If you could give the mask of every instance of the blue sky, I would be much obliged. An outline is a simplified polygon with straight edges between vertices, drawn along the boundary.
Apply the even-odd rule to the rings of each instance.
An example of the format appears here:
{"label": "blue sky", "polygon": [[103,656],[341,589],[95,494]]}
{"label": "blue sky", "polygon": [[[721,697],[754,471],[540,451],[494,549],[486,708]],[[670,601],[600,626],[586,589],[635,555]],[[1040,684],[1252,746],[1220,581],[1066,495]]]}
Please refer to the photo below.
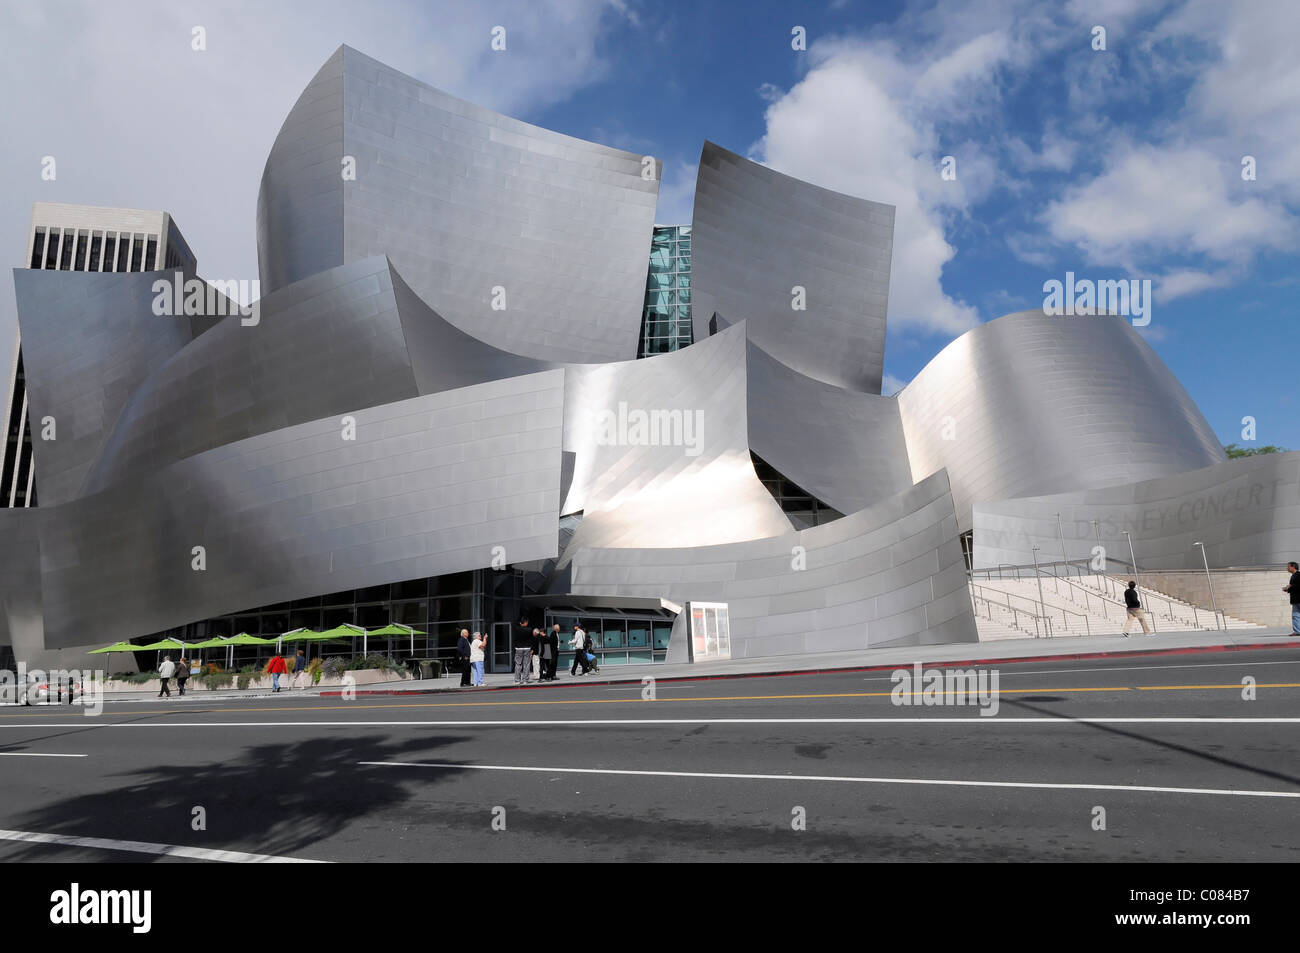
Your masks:
{"label": "blue sky", "polygon": [[[1242,417],[1256,417],[1258,442],[1300,449],[1296,252],[1300,223],[1300,5],[1198,0],[1064,2],[643,2],[636,0],[255,3],[107,5],[56,1],[40,5],[4,4],[0,46],[8,88],[25,91],[6,102],[0,168],[8,187],[0,195],[0,256],[18,264],[33,200],[167,208],[182,226],[207,277],[255,277],[254,209],[262,162],[284,115],[317,68],[342,42],[460,96],[550,128],[664,159],[659,220],[689,221],[696,162],[705,137],[806,181],[897,206],[886,362],[887,381],[900,387],[961,330],[1012,311],[1040,306],[1049,278],[1151,279],[1155,289],[1151,324],[1142,332],[1191,393],[1224,442],[1241,442]],[[0,361],[7,358],[13,314],[0,311]],[[59,159],[59,179],[41,182],[38,163],[47,154]],[[490,30],[507,27],[507,51],[490,50]],[[806,28],[807,50],[791,49],[792,27]],[[190,48],[194,24],[206,30],[207,50]],[[956,159],[956,180],[939,177],[944,155]],[[1240,161],[1255,157],[1257,178],[1243,181]],[[1106,30],[1106,50],[1093,50],[1098,25]]]}

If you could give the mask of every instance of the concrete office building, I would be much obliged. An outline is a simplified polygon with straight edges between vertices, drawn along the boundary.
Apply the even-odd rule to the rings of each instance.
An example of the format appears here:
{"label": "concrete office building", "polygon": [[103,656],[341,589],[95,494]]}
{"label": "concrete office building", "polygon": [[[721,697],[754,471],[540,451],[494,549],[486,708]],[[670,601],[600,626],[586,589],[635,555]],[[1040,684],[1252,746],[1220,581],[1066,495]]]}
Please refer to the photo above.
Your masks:
{"label": "concrete office building", "polygon": [[[0,645],[29,660],[84,643],[176,634],[184,638],[395,622],[425,630],[417,655],[451,647],[460,627],[490,632],[490,667],[507,669],[519,623],[583,622],[608,664],[692,658],[686,604],[727,603],[732,658],[978,640],[966,576],[972,545],[976,560],[1003,559],[1044,534],[1044,497],[1067,494],[1071,521],[1086,521],[1093,499],[1118,512],[1161,494],[1225,540],[1210,556],[1247,564],[1300,548],[1291,483],[1246,517],[1222,501],[1195,509],[1195,494],[1236,492],[1238,474],[1186,392],[1122,318],[1012,314],[960,336],[897,396],[880,395],[894,209],[783,176],[705,142],[691,226],[655,226],[657,177],[643,177],[642,156],[563,136],[458,100],[344,46],[311,79],[271,146],[255,211],[262,297],[256,324],[215,312],[161,318],[150,311],[152,274],[14,270],[31,418],[69,419],[68,439],[32,444],[41,510],[0,510]],[[1172,570],[1191,559],[1173,528],[1160,539],[1161,565]],[[791,285],[805,285],[807,308],[792,319]],[[1285,483],[1298,455],[1283,456],[1272,478]],[[1010,534],[981,541],[985,524]]]}

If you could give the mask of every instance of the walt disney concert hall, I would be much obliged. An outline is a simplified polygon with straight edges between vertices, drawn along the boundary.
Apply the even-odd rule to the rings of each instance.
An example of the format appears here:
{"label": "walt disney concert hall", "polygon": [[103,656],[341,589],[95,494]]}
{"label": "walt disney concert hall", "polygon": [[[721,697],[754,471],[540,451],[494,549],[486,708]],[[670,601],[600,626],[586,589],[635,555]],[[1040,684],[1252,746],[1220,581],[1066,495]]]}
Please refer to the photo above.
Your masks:
{"label": "walt disney concert hall", "polygon": [[519,624],[583,623],[610,662],[695,661],[688,606],[724,606],[732,659],[979,640],[969,581],[971,569],[1029,563],[1036,547],[1074,559],[1135,538],[1143,568],[1199,568],[1202,541],[1211,566],[1277,565],[1300,551],[1300,453],[1230,461],[1199,409],[1130,323],[1117,316],[1006,315],[956,338],[897,395],[881,395],[895,208],[790,178],[706,141],[689,225],[655,222],[660,166],[652,159],[542,129],[454,98],[344,46],[321,67],[289,112],[266,160],[255,217],[261,296],[252,318],[209,294],[159,316],[155,283],[196,275],[193,259],[142,270],[49,267],[34,249],[32,266],[14,269],[24,398],[5,410],[30,436],[31,505],[0,508],[0,642],[28,663],[76,662],[74,648],[105,642],[398,624],[421,632],[420,655],[453,645],[460,627],[491,632],[489,670],[507,670]]}

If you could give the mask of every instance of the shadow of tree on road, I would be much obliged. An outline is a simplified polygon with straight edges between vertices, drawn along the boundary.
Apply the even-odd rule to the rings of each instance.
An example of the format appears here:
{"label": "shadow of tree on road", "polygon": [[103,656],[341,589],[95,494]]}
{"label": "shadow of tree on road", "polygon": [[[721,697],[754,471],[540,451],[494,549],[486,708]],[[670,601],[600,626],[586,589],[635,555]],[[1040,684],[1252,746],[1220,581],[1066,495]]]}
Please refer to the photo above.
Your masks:
{"label": "shadow of tree on road", "polygon": [[[200,737],[159,734],[160,745],[149,750],[167,763],[89,779],[83,792],[55,798],[45,805],[13,816],[7,825],[25,831],[344,861],[351,859],[319,848],[348,825],[399,806],[410,799],[407,786],[417,780],[360,767],[357,762],[433,759],[439,750],[464,740],[457,736],[423,735],[399,742],[383,734],[319,737],[297,742],[257,744],[238,748],[237,759],[217,762],[206,760]],[[49,848],[33,844],[6,853],[8,860],[37,861],[46,857]],[[453,768],[418,775],[418,783],[425,790],[463,772]],[[130,860],[144,862],[165,859],[156,854],[130,853]],[[206,830],[192,829],[197,807],[205,813]]]}

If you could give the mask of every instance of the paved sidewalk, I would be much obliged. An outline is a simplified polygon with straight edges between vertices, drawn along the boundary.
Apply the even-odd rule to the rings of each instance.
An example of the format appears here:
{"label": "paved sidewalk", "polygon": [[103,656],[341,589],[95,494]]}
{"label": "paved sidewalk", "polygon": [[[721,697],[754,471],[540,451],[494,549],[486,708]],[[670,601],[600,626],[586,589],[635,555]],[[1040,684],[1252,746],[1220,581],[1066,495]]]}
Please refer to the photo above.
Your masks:
{"label": "paved sidewalk", "polygon": [[[927,666],[962,664],[990,665],[1020,661],[1269,648],[1300,647],[1300,638],[1290,637],[1289,627],[1218,632],[1191,631],[1125,638],[1118,636],[1066,637],[922,646],[723,661],[700,664],[645,664],[604,666],[600,673],[573,677],[563,668],[557,682],[529,682],[529,689],[598,684],[640,683],[647,676],[659,681],[678,679],[703,679],[766,675],[783,675],[859,669],[908,667],[917,661]],[[356,688],[357,696],[481,691],[516,687],[512,673],[488,673],[483,688],[461,688],[459,672],[438,679],[379,682]],[[338,685],[273,693],[263,689],[243,691],[191,692],[174,704],[260,698],[288,701],[306,696],[338,697],[343,691]],[[151,701],[168,704],[153,692],[115,692],[106,696],[106,702]]]}

